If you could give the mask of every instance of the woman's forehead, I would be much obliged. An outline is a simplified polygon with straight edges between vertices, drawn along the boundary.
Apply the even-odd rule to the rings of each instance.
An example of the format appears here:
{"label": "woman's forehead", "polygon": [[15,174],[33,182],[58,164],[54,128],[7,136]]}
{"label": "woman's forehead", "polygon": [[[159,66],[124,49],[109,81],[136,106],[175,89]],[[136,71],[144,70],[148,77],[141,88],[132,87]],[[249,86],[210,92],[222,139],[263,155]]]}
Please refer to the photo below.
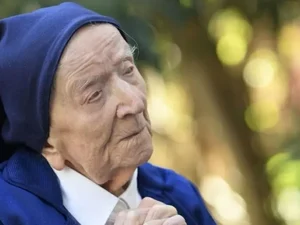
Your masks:
{"label": "woman's forehead", "polygon": [[117,57],[121,54],[130,54],[131,51],[129,46],[120,33],[118,29],[113,26],[109,24],[97,24],[95,25],[89,25],[82,28],[77,31],[73,36],[67,45],[60,61],[60,65],[65,64],[69,62],[73,63],[76,61],[80,62],[82,60],[81,57],[90,58],[94,58],[100,61],[107,57],[112,58]]}
{"label": "woman's forehead", "polygon": [[[65,88],[65,86],[78,86],[90,79],[91,76],[99,75],[120,65],[124,60],[131,60],[133,63],[133,53],[131,48],[117,29],[111,25],[107,24],[101,24],[97,25],[91,25],[84,27],[80,30],[72,37],[65,50],[59,64],[56,75],[58,79],[56,79],[56,85]],[[79,81],[79,85],[75,85],[78,83]]]}

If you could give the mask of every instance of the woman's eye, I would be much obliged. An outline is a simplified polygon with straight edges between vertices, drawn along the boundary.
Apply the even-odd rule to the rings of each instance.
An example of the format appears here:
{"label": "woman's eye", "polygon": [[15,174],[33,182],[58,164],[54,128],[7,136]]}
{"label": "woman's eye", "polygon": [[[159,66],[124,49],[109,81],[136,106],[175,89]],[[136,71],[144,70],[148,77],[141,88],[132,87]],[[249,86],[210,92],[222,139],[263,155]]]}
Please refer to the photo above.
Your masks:
{"label": "woman's eye", "polygon": [[124,75],[131,75],[134,69],[134,68],[135,67],[131,66],[127,68]]}
{"label": "woman's eye", "polygon": [[102,91],[95,91],[88,99],[88,103],[94,103],[92,102],[96,101],[101,97]]}

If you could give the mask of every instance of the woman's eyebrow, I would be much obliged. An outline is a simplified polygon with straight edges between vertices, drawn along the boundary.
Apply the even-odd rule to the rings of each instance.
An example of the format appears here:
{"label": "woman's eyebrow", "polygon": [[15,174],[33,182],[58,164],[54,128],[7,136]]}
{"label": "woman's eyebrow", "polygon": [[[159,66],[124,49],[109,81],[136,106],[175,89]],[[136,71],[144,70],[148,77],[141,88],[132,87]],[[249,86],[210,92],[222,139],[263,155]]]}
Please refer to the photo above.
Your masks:
{"label": "woman's eyebrow", "polygon": [[104,82],[105,78],[104,76],[98,75],[92,75],[94,76],[89,76],[84,78],[80,78],[75,80],[70,84],[70,88],[72,91],[73,92],[82,93],[87,89],[97,83],[99,83]]}
{"label": "woman's eyebrow", "polygon": [[125,48],[124,49],[121,56],[118,58],[114,64],[114,66],[118,65],[125,61],[130,60],[128,61],[133,61],[133,50],[129,47],[131,46],[127,45],[123,47]]}

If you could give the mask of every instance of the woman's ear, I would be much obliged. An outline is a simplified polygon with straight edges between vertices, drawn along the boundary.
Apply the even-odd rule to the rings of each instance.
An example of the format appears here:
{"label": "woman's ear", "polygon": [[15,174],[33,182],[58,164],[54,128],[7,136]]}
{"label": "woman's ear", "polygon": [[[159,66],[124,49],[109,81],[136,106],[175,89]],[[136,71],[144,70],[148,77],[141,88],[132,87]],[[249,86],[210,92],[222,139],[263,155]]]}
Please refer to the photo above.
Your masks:
{"label": "woman's ear", "polygon": [[62,170],[65,166],[65,160],[63,156],[59,150],[52,145],[50,144],[50,140],[48,139],[42,151],[42,154],[46,159],[50,165],[52,167],[57,170]]}

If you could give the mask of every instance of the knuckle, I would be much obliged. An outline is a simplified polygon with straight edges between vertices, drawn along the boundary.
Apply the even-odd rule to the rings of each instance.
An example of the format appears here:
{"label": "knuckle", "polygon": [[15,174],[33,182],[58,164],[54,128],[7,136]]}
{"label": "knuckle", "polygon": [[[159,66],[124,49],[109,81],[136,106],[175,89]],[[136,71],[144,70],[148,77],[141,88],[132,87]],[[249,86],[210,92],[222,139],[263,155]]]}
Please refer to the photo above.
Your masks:
{"label": "knuckle", "polygon": [[147,201],[145,202],[149,201],[153,201],[153,199],[149,197],[145,197],[145,199],[144,197],[142,201]]}
{"label": "knuckle", "polygon": [[144,199],[145,201],[152,200],[154,200],[150,197],[145,197]]}
{"label": "knuckle", "polygon": [[177,210],[174,206],[168,205],[159,205],[152,207],[156,209],[154,210],[160,211],[164,211],[171,215],[175,215],[177,214]]}
{"label": "knuckle", "polygon": [[145,197],[142,201],[148,202],[152,202],[155,201],[155,200],[149,197]]}
{"label": "knuckle", "polygon": [[169,210],[173,212],[174,214],[178,214],[178,213],[177,209],[173,206],[169,205]]}
{"label": "knuckle", "polygon": [[122,211],[120,212],[116,215],[115,221],[116,220],[117,221],[121,221],[125,220],[127,212],[126,214],[126,211]]}
{"label": "knuckle", "polygon": [[165,206],[159,205],[155,205],[151,208],[154,210],[160,210],[165,208]]}
{"label": "knuckle", "polygon": [[175,215],[164,222],[163,225],[186,225],[186,221],[185,221],[184,217],[183,217],[180,215]]}
{"label": "knuckle", "polygon": [[168,205],[154,205],[149,212],[148,217],[149,218],[160,219],[165,218],[169,218],[169,217],[177,215],[177,209],[175,207]]}
{"label": "knuckle", "polygon": [[139,206],[139,208],[152,207],[155,205],[163,205],[165,204],[161,202],[149,197],[144,197],[146,198],[143,198]]}
{"label": "knuckle", "polygon": [[151,213],[153,217],[159,217],[159,215],[164,214],[167,212],[168,212],[168,210],[166,206],[158,205],[154,205],[156,206],[153,206],[149,212],[150,215]]}
{"label": "knuckle", "polygon": [[154,205],[165,205],[163,203],[150,197],[146,197],[142,199],[142,203],[143,202]]}
{"label": "knuckle", "polygon": [[176,215],[178,219],[178,220],[182,221],[186,222],[185,221],[184,217],[180,215]]}
{"label": "knuckle", "polygon": [[183,217],[179,215],[176,216],[177,218],[178,223],[183,225],[187,223],[186,222],[184,218],[185,217]]}
{"label": "knuckle", "polygon": [[138,217],[137,212],[133,211],[129,211],[127,214],[127,219],[132,220],[134,220]]}
{"label": "knuckle", "polygon": [[120,218],[124,218],[126,215],[127,214],[126,211],[122,211],[118,213],[117,217]]}

